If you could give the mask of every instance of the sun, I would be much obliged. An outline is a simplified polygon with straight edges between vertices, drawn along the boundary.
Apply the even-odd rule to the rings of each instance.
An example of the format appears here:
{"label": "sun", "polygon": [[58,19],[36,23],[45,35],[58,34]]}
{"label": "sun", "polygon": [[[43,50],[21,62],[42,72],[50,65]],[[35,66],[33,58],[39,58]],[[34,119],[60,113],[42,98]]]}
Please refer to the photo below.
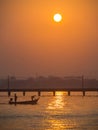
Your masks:
{"label": "sun", "polygon": [[62,15],[58,13],[54,15],[53,18],[55,22],[60,22],[62,19]]}

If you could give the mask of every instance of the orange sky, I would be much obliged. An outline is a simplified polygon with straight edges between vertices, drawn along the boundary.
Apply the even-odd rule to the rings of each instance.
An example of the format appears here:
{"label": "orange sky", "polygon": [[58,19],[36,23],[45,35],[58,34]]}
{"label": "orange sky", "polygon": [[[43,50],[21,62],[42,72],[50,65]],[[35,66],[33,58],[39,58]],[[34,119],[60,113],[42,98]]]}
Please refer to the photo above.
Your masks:
{"label": "orange sky", "polygon": [[[93,76],[98,78],[98,38],[98,33],[96,33],[97,21],[96,22],[97,17],[98,7],[98,1],[96,5],[95,2],[97,0],[55,0],[57,1],[49,0],[18,0],[20,1],[14,0],[5,1],[1,0],[0,3],[0,75],[23,75],[21,76],[28,75],[36,75],[36,73],[39,75],[58,75],[62,76],[67,75],[79,75],[83,74],[87,76]],[[61,22],[57,23],[53,21],[53,15],[56,13],[61,13],[63,18]],[[96,39],[97,36],[97,41]]]}

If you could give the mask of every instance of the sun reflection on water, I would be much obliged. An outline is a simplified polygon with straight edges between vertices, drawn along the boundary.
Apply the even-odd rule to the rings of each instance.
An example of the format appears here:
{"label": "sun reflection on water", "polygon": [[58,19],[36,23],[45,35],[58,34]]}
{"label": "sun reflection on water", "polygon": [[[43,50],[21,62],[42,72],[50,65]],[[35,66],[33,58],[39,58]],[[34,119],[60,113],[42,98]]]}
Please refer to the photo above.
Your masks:
{"label": "sun reflection on water", "polygon": [[[49,116],[48,119],[48,124],[51,126],[46,130],[52,130],[50,129],[55,130],[61,130],[59,129],[63,130],[70,129],[75,129],[73,128],[77,127],[76,123],[74,120],[73,123],[71,119],[70,121],[70,118],[67,117],[69,112],[68,108],[67,104],[68,106],[68,101],[65,99],[66,97],[64,92],[56,92],[56,96],[48,103],[47,110],[48,111],[47,115]],[[65,110],[65,114],[64,112]]]}
{"label": "sun reflection on water", "polygon": [[53,100],[48,104],[47,109],[56,109],[54,110],[59,109],[63,109],[65,104],[68,103],[64,101],[64,96],[62,94],[64,93],[60,92],[56,92],[56,96],[54,98],[54,100]]}

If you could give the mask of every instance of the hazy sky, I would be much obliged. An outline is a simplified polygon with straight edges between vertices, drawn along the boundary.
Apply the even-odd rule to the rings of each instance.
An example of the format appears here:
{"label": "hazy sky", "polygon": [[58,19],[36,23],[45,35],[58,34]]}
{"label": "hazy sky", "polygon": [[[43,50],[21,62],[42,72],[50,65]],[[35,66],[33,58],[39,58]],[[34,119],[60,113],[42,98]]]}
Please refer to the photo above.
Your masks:
{"label": "hazy sky", "polygon": [[[57,1],[49,0],[0,0],[0,76],[5,76],[9,74],[12,75],[32,76],[37,74],[46,76],[51,75],[65,76],[72,75],[82,75],[98,78],[98,35],[97,30],[98,22],[97,24],[98,12],[98,4],[97,0],[55,0]],[[53,17],[54,13],[60,13],[64,19],[59,23],[54,22]]]}

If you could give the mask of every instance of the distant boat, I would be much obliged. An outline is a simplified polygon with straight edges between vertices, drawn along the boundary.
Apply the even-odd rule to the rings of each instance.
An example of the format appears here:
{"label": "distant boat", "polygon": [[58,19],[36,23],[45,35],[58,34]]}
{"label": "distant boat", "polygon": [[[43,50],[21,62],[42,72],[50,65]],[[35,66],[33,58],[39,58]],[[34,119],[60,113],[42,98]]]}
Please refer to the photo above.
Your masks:
{"label": "distant boat", "polygon": [[16,102],[12,100],[14,99],[10,98],[9,104],[15,104],[13,105],[22,104],[26,104],[24,105],[31,104],[32,105],[37,104],[37,103],[39,99],[39,97],[35,99],[33,97],[33,100],[25,101],[16,101]]}

